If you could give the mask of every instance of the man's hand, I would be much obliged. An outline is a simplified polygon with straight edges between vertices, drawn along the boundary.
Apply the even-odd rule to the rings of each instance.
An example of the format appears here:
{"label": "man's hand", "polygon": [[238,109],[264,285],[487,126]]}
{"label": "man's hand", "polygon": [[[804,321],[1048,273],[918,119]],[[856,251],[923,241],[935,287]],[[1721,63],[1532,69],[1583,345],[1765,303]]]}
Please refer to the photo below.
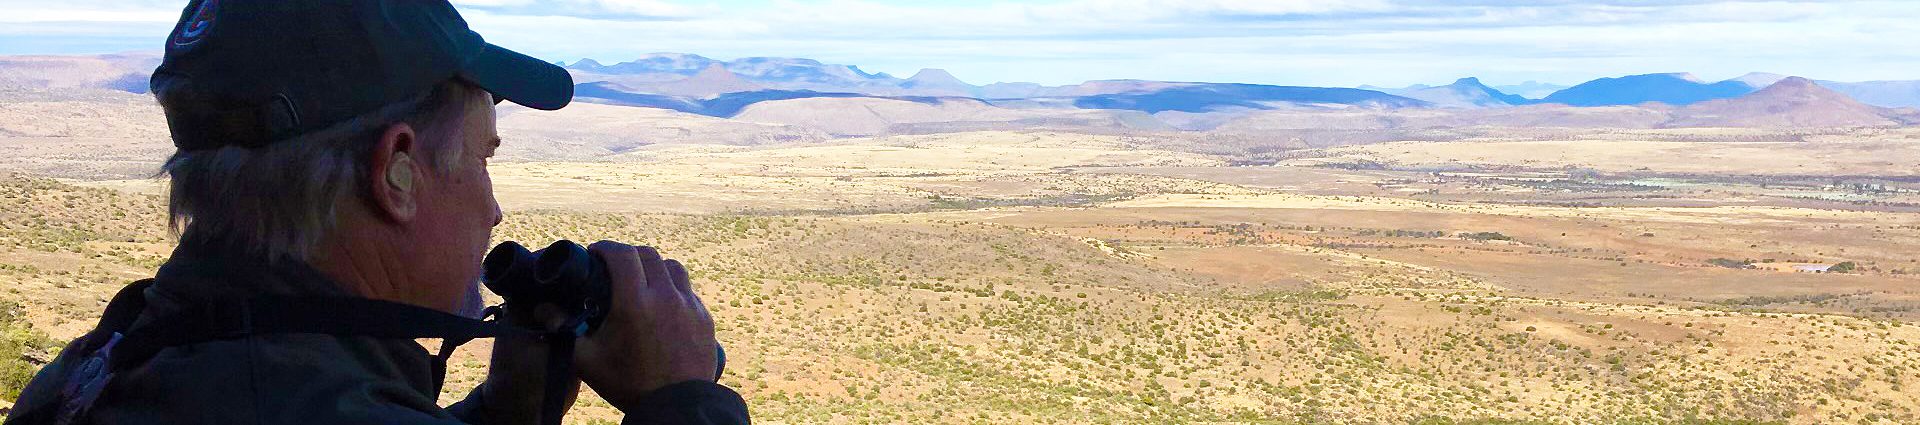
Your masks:
{"label": "man's hand", "polygon": [[671,384],[697,380],[713,382],[718,363],[714,325],[705,305],[693,292],[687,272],[678,261],[665,259],[651,247],[636,247],[608,241],[591,244],[589,250],[604,260],[612,284],[610,310],[601,328],[580,342],[576,355],[578,371],[583,380],[616,408],[626,412],[652,391]]}
{"label": "man's hand", "polygon": [[[509,334],[495,338],[487,378],[479,389],[482,402],[478,407],[489,423],[535,423],[539,421],[546,382],[545,369],[550,346],[529,335]],[[565,320],[565,316],[551,305],[533,306],[510,304],[503,308],[499,321],[519,328],[547,330],[557,328]],[[568,390],[566,406],[571,406],[579,393],[579,379],[568,376],[573,381]]]}

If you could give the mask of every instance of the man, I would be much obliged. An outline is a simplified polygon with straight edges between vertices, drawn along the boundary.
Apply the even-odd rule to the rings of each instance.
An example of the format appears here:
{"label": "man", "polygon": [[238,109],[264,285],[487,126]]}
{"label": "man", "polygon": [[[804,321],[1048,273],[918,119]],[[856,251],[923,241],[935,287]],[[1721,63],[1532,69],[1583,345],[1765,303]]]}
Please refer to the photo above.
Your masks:
{"label": "man", "polygon": [[[240,329],[178,344],[162,344],[134,361],[112,347],[166,330],[169,320],[260,299],[369,299],[371,309],[325,312],[346,319],[393,310],[434,323],[467,323],[449,313],[477,316],[479,264],[502,214],[491,192],[487,161],[501,142],[495,132],[493,105],[500,99],[547,111],[570,102],[572,79],[559,67],[483,42],[445,0],[197,0],[187,6],[151,82],[179,151],[164,164],[171,182],[169,204],[180,245],[143,292],[128,291],[144,302],[137,315],[118,319],[111,309],[101,323],[125,322],[129,330],[72,345],[23,392],[11,423],[27,410],[60,411],[60,421],[154,424],[420,423],[533,423],[541,417],[547,348],[541,339],[513,333],[496,340],[487,379],[464,400],[444,409],[436,405],[445,358],[432,356],[404,333],[362,331],[267,332],[272,311],[247,310],[241,315],[171,329]],[[746,409],[739,395],[714,382],[718,358],[712,321],[680,265],[649,248],[602,241],[590,247],[606,263],[614,297],[603,325],[578,341],[572,376],[560,376],[569,406],[581,380],[626,415],[625,423],[746,423]],[[553,310],[509,306],[503,321],[529,326],[557,323]],[[89,351],[107,361],[114,373],[89,375]],[[424,325],[401,319],[390,325],[402,331]]]}

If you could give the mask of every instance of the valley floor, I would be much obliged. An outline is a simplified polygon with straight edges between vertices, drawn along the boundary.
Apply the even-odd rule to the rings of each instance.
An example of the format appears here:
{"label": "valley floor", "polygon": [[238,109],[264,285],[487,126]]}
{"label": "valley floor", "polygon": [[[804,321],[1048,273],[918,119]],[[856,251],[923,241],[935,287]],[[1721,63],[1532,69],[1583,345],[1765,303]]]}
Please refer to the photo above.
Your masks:
{"label": "valley floor", "polygon": [[[1674,422],[1911,423],[1920,420],[1920,304],[1920,217],[1912,211],[1913,173],[1867,161],[1811,173],[1754,165],[1751,172],[1710,169],[1681,154],[1614,157],[1594,145],[1582,164],[1510,162],[1493,143],[1416,148],[1393,144],[1305,151],[1270,166],[1229,167],[1235,158],[1200,154],[1137,138],[1047,133],[987,132],[874,138],[763,147],[652,146],[598,162],[520,162],[494,165],[496,185],[509,212],[497,240],[612,239],[653,245],[687,263],[719,326],[731,362],[725,383],[742,390],[760,423],[1670,423]],[[23,176],[0,186],[0,297],[11,301],[8,337],[27,365],[48,355],[43,340],[73,338],[119,285],[149,274],[171,248],[152,180],[54,181]],[[467,389],[482,376],[486,344],[465,346],[446,387]],[[587,396],[569,422],[608,423],[617,417],[605,403]],[[1849,149],[1889,137],[1870,135],[1834,146],[1754,146],[1776,156],[1807,149]],[[1870,150],[1888,164],[1920,164],[1909,152]],[[1845,263],[1849,272],[1806,273]]]}

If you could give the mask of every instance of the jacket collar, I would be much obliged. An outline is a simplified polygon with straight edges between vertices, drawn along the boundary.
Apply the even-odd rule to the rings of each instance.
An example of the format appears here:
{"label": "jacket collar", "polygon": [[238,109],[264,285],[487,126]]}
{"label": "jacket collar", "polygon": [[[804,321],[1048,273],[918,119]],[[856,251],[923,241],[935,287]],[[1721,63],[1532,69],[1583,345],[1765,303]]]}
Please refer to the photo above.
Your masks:
{"label": "jacket collar", "polygon": [[[157,272],[152,285],[143,292],[146,304],[135,326],[212,303],[231,302],[263,296],[320,297],[354,296],[306,262],[290,258],[270,259],[183,241]],[[374,356],[359,359],[392,366],[380,369],[428,397],[434,396],[444,376],[444,359],[435,357],[412,339],[387,339],[369,342],[365,349],[377,349]]]}
{"label": "jacket collar", "polygon": [[288,258],[270,258],[241,253],[204,244],[183,241],[174,251],[170,259],[159,268],[152,288],[147,291],[149,313],[170,313],[184,306],[264,296],[347,296],[351,295],[332,280],[302,260]]}

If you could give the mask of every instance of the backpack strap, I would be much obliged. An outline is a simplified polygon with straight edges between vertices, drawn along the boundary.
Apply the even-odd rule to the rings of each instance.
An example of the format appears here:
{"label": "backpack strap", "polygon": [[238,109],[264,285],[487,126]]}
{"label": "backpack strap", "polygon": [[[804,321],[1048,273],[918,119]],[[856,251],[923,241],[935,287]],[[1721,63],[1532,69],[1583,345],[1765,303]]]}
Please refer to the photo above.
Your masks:
{"label": "backpack strap", "polygon": [[131,326],[145,308],[145,290],[152,285],[153,279],[149,278],[135,281],[123,287],[110,299],[96,327],[68,344],[55,361],[63,368],[56,376],[39,376],[29,386],[49,384],[36,382],[43,378],[60,380],[50,384],[57,385],[58,392],[32,406],[16,406],[16,411],[7,418],[6,425],[33,425],[70,423],[74,418],[65,412],[81,406],[75,399],[90,398],[90,394],[97,394],[104,381],[101,377],[104,371],[104,360],[97,361],[106,350],[110,350]]}
{"label": "backpack strap", "polygon": [[101,330],[122,331],[129,329],[144,310],[146,305],[145,290],[153,285],[154,278],[146,278],[131,283],[119,290],[108,304],[95,328],[96,332]]}
{"label": "backpack strap", "polygon": [[[407,304],[362,298],[342,297],[261,297],[231,302],[218,302],[164,317],[134,329],[112,348],[110,370],[117,372],[139,365],[169,347],[271,334],[317,334],[395,339],[440,338],[443,342],[440,353],[432,356],[435,392],[443,382],[447,359],[458,346],[474,339],[514,334],[544,339],[551,342],[546,380],[548,395],[543,401],[542,414],[546,424],[557,425],[566,411],[566,399],[559,396],[573,376],[572,363],[573,342],[580,332],[540,332],[503,325],[497,322],[468,318]],[[498,308],[490,308],[486,317],[493,317]]]}
{"label": "backpack strap", "polygon": [[503,325],[495,321],[472,319],[409,304],[353,297],[295,297],[275,296],[208,303],[133,326],[145,307],[144,290],[151,285],[151,278],[130,285],[115,296],[96,329],[73,343],[89,355],[67,375],[66,390],[59,399],[9,418],[6,424],[65,424],[83,420],[94,399],[114,375],[144,363],[166,348],[273,334],[317,334],[395,339],[438,338],[443,340],[442,352],[433,357],[435,374],[444,373],[446,359],[457,346],[473,339],[524,334],[551,342],[547,372],[548,397],[542,402],[542,423],[557,424],[565,411],[565,397],[557,397],[573,375],[571,359],[575,340],[585,332],[577,317],[562,331],[542,332]]}
{"label": "backpack strap", "polygon": [[294,297],[274,296],[207,304],[158,319],[133,330],[112,350],[112,370],[119,371],[141,364],[166,348],[206,342],[237,339],[270,334],[322,334],[338,336],[359,336],[387,339],[437,338],[458,341],[495,337],[503,334],[529,331],[407,304],[362,298],[342,297]]}

